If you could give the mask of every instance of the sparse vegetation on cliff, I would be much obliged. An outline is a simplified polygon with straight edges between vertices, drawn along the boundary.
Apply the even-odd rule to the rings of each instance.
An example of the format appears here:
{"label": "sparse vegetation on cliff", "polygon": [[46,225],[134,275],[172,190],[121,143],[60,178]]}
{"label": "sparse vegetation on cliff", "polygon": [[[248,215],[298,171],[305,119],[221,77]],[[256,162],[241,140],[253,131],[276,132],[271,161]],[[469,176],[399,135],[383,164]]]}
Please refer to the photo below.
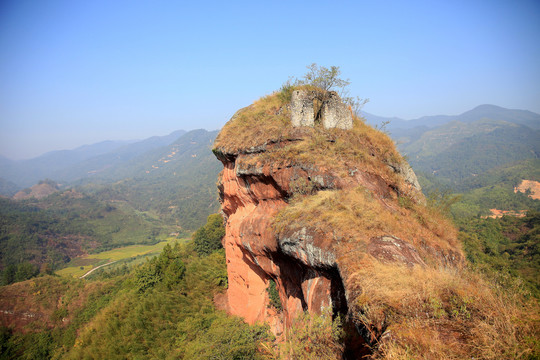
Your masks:
{"label": "sparse vegetation on cliff", "polygon": [[[419,204],[412,204],[409,209],[396,206],[392,211],[385,210],[385,204],[378,201],[368,189],[360,186],[351,190],[329,190],[321,191],[311,196],[304,196],[293,199],[288,207],[282,210],[274,221],[274,228],[277,234],[294,229],[299,229],[306,226],[316,228],[325,233],[332,233],[335,239],[340,241],[340,246],[357,245],[362,241],[365,245],[373,238],[391,234],[419,247],[426,246],[438,247],[446,251],[451,250],[462,256],[456,240],[456,231],[451,222],[436,211]],[[424,261],[430,262],[431,253],[424,253]]]}
{"label": "sparse vegetation on cliff", "polygon": [[269,298],[270,306],[272,306],[280,312],[283,308],[279,294],[278,290],[277,290],[275,281],[272,279],[269,280],[269,285],[267,289],[267,291]]}
{"label": "sparse vegetation on cliff", "polygon": [[[345,178],[350,176],[349,172],[363,171],[379,177],[400,191],[403,196],[409,196],[408,185],[387,165],[404,163],[393,142],[387,135],[376,130],[357,117],[353,116],[353,128],[349,130],[335,129],[325,129],[320,126],[300,128],[293,128],[290,121],[290,107],[280,99],[277,94],[272,94],[239,111],[224,127],[214,142],[214,152],[218,154],[249,153],[240,160],[246,166],[267,164],[274,167],[298,165],[316,167],[335,171],[337,175]],[[304,187],[311,187],[309,183]]]}
{"label": "sparse vegetation on cliff", "polygon": [[344,332],[342,326],[342,318],[332,319],[332,310],[329,308],[325,308],[320,315],[306,312],[302,314],[294,320],[289,333],[289,337],[283,345],[282,356],[281,358],[293,360],[333,360],[342,358]]}

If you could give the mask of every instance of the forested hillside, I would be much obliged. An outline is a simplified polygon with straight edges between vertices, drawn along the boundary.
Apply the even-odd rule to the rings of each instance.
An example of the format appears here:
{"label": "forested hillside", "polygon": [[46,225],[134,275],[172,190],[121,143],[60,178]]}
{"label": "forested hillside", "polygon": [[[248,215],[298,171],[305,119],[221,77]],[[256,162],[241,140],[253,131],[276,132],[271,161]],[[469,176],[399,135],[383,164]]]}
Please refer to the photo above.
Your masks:
{"label": "forested hillside", "polygon": [[[70,279],[47,276],[12,285],[3,289],[0,295],[0,308],[10,313],[0,317],[4,326],[9,316],[13,327],[3,327],[0,332],[0,347],[2,359],[32,359],[61,358],[66,359],[97,358],[104,359],[123,358],[128,355],[137,358],[232,359],[245,359],[268,358],[275,353],[267,327],[261,326],[249,326],[238,318],[230,317],[215,308],[213,302],[214,296],[227,287],[227,276],[224,251],[214,246],[220,243],[222,232],[216,231],[215,226],[223,228],[222,221],[211,222],[199,232],[197,239],[188,243],[165,247],[160,256],[131,270],[116,272],[102,271],[93,275],[92,280]],[[199,249],[214,249],[207,251],[195,251]],[[20,332],[28,325],[27,331]]]}
{"label": "forested hillside", "polygon": [[461,239],[467,253],[468,260],[475,266],[486,272],[503,278],[507,275],[522,280],[526,289],[532,293],[536,298],[540,300],[540,279],[538,275],[540,271],[540,212],[530,210],[526,217],[505,216],[501,218],[489,218],[485,219],[477,218],[461,218],[457,222],[461,232]]}
{"label": "forested hillside", "polygon": [[442,183],[455,186],[493,168],[521,160],[540,158],[540,131],[523,126],[501,121],[481,120],[469,124],[457,122],[452,122],[437,128],[424,132],[418,140],[400,146],[400,150],[407,155],[411,164],[415,170],[434,175]]}
{"label": "forested hillside", "polygon": [[204,130],[195,130],[184,135],[170,145],[147,152],[117,167],[106,170],[92,178],[88,178],[81,182],[84,191],[94,194],[104,200],[111,200],[120,199],[128,202],[141,211],[155,211],[165,222],[177,225],[184,229],[192,231],[203,225],[206,218],[210,213],[217,211],[218,205],[217,193],[215,182],[221,166],[209,149],[217,133]]}
{"label": "forested hillside", "polygon": [[[27,200],[17,202],[7,199],[0,199],[1,232],[0,245],[0,266],[5,284],[26,279],[41,273],[49,273],[62,267],[77,257],[86,254],[134,244],[154,244],[163,239],[170,233],[189,233],[202,225],[209,214],[217,211],[218,203],[215,182],[220,165],[209,149],[217,133],[198,130],[188,133],[176,132],[167,137],[154,137],[141,142],[117,147],[111,153],[94,157],[79,164],[80,169],[88,169],[89,164],[103,164],[107,161],[113,161],[101,171],[92,172],[77,182],[60,185],[51,180],[42,181],[37,185],[19,192],[16,198]],[[159,146],[177,135],[181,136],[165,146]],[[56,171],[56,176],[62,176],[62,171]],[[86,154],[97,152],[87,149]],[[61,154],[52,154],[53,159]]]}
{"label": "forested hillside", "polygon": [[110,201],[103,201],[94,196],[87,195],[75,190],[66,190],[51,195],[41,200],[31,199],[19,202],[7,199],[0,199],[0,266],[2,270],[2,283],[6,284],[27,279],[40,273],[50,273],[64,266],[72,259],[83,254],[108,250],[116,247],[137,244],[153,244],[164,238],[170,231],[177,231],[175,227],[166,223],[150,212],[139,212],[126,202],[118,200]]}

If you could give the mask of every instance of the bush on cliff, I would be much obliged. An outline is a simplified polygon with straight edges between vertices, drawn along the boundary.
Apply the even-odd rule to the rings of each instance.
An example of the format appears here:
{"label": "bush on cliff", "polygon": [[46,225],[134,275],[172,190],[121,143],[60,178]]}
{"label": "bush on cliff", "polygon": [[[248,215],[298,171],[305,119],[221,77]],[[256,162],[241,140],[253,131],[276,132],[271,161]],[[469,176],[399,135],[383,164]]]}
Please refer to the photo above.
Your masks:
{"label": "bush on cliff", "polygon": [[288,354],[285,358],[293,360],[332,360],[341,358],[343,347],[342,343],[344,334],[340,318],[332,319],[331,309],[326,307],[321,315],[304,313],[293,321],[293,325],[289,331],[289,336],[287,340],[283,345],[283,355]]}

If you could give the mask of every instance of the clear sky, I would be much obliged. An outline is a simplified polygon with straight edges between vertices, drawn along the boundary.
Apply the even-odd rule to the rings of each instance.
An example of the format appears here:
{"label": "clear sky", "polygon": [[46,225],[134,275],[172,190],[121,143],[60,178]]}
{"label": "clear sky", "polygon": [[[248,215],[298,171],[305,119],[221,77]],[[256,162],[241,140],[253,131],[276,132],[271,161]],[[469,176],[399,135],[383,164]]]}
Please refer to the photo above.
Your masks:
{"label": "clear sky", "polygon": [[525,109],[540,113],[540,0],[320,1],[201,1],[19,0],[2,0],[0,4],[0,154],[13,159],[29,158],[50,150],[67,149],[108,139],[140,139],[155,135],[163,135],[178,129],[218,129],[240,108],[279,88],[289,76],[301,76],[309,63],[340,67],[344,78],[351,79],[351,95],[370,98],[364,110],[372,114],[410,119],[426,115],[458,114],[487,103],[509,108]]}

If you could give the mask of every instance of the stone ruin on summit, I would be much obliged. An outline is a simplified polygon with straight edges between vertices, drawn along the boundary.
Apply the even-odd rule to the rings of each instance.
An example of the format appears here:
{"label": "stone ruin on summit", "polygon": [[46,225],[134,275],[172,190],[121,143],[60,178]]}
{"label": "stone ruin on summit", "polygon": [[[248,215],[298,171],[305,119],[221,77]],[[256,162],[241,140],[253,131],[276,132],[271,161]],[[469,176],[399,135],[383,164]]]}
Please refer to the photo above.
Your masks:
{"label": "stone ruin on summit", "polygon": [[307,126],[312,127],[317,123],[322,123],[325,129],[333,128],[350,129],[353,127],[352,114],[350,107],[343,103],[341,99],[337,93],[333,91],[327,91],[323,93],[313,90],[296,90],[292,92],[291,107],[291,122],[294,127],[298,127]]}

